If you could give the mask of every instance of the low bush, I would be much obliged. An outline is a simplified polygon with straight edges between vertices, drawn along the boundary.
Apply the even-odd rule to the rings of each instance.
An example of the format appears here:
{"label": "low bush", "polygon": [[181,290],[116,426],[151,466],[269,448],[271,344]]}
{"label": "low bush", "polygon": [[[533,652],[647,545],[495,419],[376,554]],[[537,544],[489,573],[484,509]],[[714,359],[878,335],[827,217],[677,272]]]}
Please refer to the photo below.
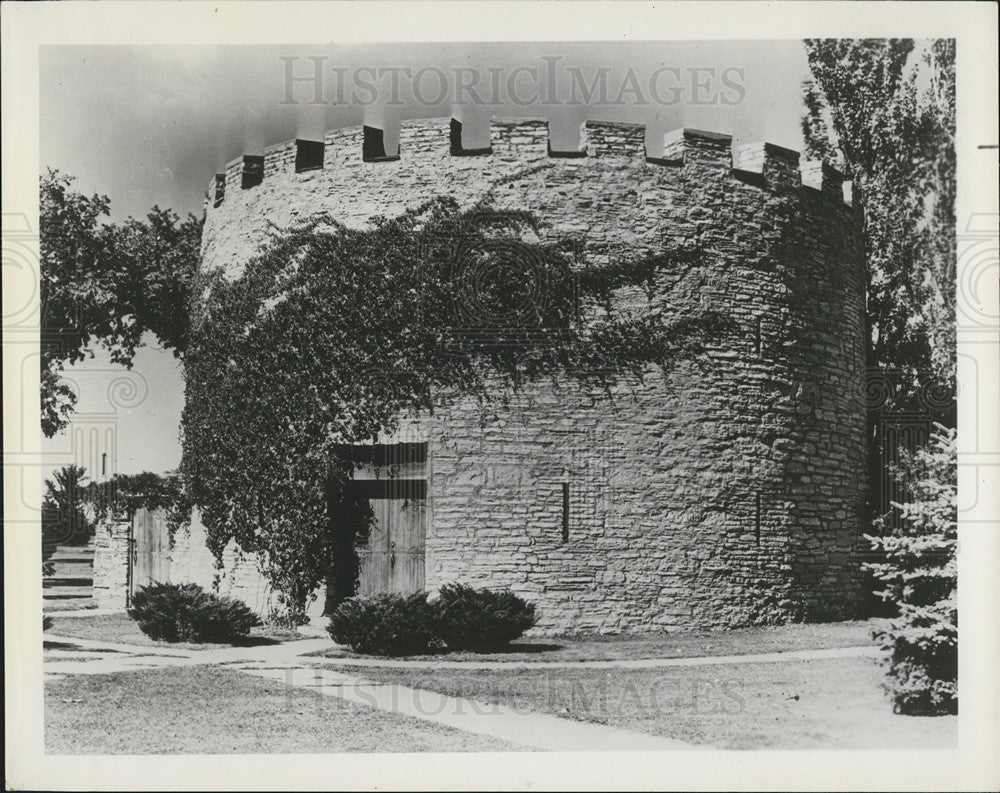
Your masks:
{"label": "low bush", "polygon": [[146,635],[153,639],[171,642],[228,643],[247,637],[251,628],[260,624],[259,618],[241,601],[206,592],[196,584],[171,584],[155,583],[142,588],[134,595],[128,613]]}
{"label": "low bush", "polygon": [[502,590],[478,589],[462,584],[449,584],[442,587],[438,598],[434,603],[440,637],[449,649],[482,652],[497,650],[505,646],[536,624],[535,606],[508,591]]}
{"label": "low bush", "polygon": [[328,631],[335,642],[349,646],[357,652],[385,656],[420,654],[439,647],[436,625],[436,613],[422,592],[408,596],[389,594],[351,598],[340,604],[330,617]]}
{"label": "low bush", "polygon": [[330,616],[328,630],[333,640],[361,653],[386,656],[414,655],[442,649],[459,651],[490,652],[504,647],[536,624],[535,607],[510,592],[475,588],[460,584],[449,584],[441,588],[438,598],[429,604],[424,593],[405,596],[394,594],[382,594],[369,597],[354,597],[342,603]]}

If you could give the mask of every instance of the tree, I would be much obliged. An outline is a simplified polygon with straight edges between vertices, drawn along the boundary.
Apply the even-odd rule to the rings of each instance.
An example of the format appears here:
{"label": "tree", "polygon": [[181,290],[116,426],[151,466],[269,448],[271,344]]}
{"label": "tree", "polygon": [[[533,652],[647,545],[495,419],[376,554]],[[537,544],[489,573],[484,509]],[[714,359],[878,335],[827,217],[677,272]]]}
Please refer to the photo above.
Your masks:
{"label": "tree", "polygon": [[94,528],[83,509],[86,474],[85,469],[71,464],[53,473],[53,478],[45,480],[46,491],[42,504],[42,547],[43,573],[48,576],[53,572],[49,561],[57,546],[63,544],[76,545],[86,543],[92,534]]}
{"label": "tree", "polygon": [[[803,87],[804,112],[802,126],[808,156],[833,160],[859,186],[863,199],[869,272],[868,311],[872,334],[868,366],[891,374],[895,393],[893,408],[915,407],[921,394],[943,387],[954,392],[955,362],[955,163],[954,140],[955,121],[954,40],[937,40],[919,49],[912,40],[809,40],[805,42],[811,75]],[[940,414],[939,418],[952,424],[955,418]]]}
{"label": "tree", "polygon": [[107,349],[113,362],[129,367],[145,331],[153,331],[162,345],[181,356],[187,338],[187,306],[199,255],[202,221],[191,215],[183,221],[173,212],[154,207],[143,221],[129,217],[121,226],[106,222],[111,204],[106,196],[86,196],[72,190],[72,177],[50,169],[40,182],[41,319],[41,401],[43,433],[50,438],[65,427],[77,401],[74,391],[59,378],[65,366],[92,356],[95,344]]}
{"label": "tree", "polygon": [[870,336],[867,360],[870,395],[879,398],[868,413],[869,519],[874,523],[889,506],[887,498],[895,486],[883,441],[895,414],[914,412],[949,426],[955,426],[955,163],[954,140],[955,119],[954,40],[940,40],[917,45],[911,40],[809,40],[805,42],[811,76],[803,85],[804,112],[801,122],[808,156],[832,160],[857,185],[862,198],[868,276],[867,307]]}
{"label": "tree", "polygon": [[956,712],[958,700],[957,677],[957,567],[955,553],[957,542],[957,455],[955,430],[938,425],[929,446],[903,458],[898,475],[909,487],[909,499],[895,506],[900,510],[901,526],[880,537],[867,537],[884,555],[885,561],[868,566],[884,587],[880,595],[898,606],[900,615],[875,635],[888,653],[889,689],[897,712],[919,715]]}

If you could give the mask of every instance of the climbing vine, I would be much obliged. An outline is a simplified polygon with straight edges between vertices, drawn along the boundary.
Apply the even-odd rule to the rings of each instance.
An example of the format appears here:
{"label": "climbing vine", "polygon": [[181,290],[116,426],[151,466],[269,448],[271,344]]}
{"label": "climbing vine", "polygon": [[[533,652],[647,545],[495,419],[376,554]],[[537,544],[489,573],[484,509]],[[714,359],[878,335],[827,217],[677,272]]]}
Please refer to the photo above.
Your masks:
{"label": "climbing vine", "polygon": [[[727,319],[711,312],[669,321],[653,308],[653,283],[661,271],[689,263],[697,252],[689,251],[588,269],[576,241],[545,239],[539,221],[527,212],[495,210],[485,205],[463,212],[452,198],[440,198],[394,219],[377,219],[365,230],[349,229],[326,217],[290,233],[259,254],[236,279],[204,273],[195,290],[194,320],[186,356],[186,405],[183,418],[183,471],[192,500],[200,506],[211,549],[218,557],[231,539],[260,558],[262,569],[292,611],[299,611],[325,574],[334,538],[327,529],[329,505],[341,502],[352,464],[335,453],[339,445],[371,442],[395,428],[401,415],[462,396],[502,401],[528,380],[559,374],[606,386],[627,372],[640,378],[648,365],[668,366],[729,329]],[[631,288],[640,298],[641,310],[617,311],[614,293]]]}
{"label": "climbing vine", "polygon": [[131,518],[140,507],[151,510],[164,509],[171,543],[177,530],[189,524],[192,506],[180,475],[176,473],[161,475],[149,472],[143,472],[138,474],[117,474],[105,481],[88,483],[81,491],[81,502],[92,507],[96,522],[105,522],[116,517]]}

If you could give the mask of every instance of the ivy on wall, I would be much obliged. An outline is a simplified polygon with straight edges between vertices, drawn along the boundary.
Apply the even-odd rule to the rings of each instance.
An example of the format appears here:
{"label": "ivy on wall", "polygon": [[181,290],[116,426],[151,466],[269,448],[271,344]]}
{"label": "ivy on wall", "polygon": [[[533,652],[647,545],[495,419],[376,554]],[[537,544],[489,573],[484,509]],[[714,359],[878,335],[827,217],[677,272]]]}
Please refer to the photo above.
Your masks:
{"label": "ivy on wall", "polygon": [[[352,465],[335,454],[338,445],[372,442],[393,429],[406,411],[432,411],[442,401],[473,395],[482,401],[503,400],[527,381],[558,374],[605,386],[625,375],[640,377],[649,365],[668,367],[729,331],[731,322],[713,311],[668,321],[653,305],[654,281],[664,268],[689,266],[698,253],[690,250],[590,269],[574,240],[545,238],[540,221],[526,212],[498,211],[485,204],[463,212],[452,198],[440,198],[396,218],[375,220],[368,229],[354,231],[327,217],[291,232],[258,255],[234,281],[218,273],[203,273],[195,289],[194,319],[185,361],[186,403],[183,418],[183,472],[193,502],[200,506],[211,549],[219,558],[230,539],[259,557],[262,568],[291,611],[302,611],[310,594],[325,577],[335,537],[329,529],[330,504],[341,503]],[[640,296],[637,309],[621,310],[615,295],[626,288]]]}
{"label": "ivy on wall", "polygon": [[192,505],[187,496],[181,475],[174,473],[162,475],[144,471],[138,474],[117,474],[106,481],[89,483],[81,492],[81,502],[89,505],[93,509],[95,521],[100,523],[122,518],[130,520],[137,510],[143,508],[150,510],[164,509],[171,543],[178,529],[189,524]]}

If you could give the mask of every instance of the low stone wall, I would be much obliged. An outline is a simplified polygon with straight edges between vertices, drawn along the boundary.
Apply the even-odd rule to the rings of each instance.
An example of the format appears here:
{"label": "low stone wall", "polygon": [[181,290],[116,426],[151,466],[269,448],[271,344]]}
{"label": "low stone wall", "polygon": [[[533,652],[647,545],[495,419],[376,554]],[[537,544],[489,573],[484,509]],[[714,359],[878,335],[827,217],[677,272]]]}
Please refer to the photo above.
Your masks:
{"label": "low stone wall", "polygon": [[[208,591],[243,601],[264,620],[280,605],[276,595],[258,568],[256,555],[243,553],[232,541],[224,550],[221,566],[217,566],[216,560],[206,546],[206,531],[195,509],[190,525],[176,530],[169,552],[169,583],[196,583]],[[125,611],[129,584],[128,560],[132,523],[129,519],[120,518],[102,523],[97,530],[94,569],[95,599],[99,608]],[[307,607],[307,616],[316,620],[321,618],[325,600],[325,588],[319,587],[316,599]]]}

